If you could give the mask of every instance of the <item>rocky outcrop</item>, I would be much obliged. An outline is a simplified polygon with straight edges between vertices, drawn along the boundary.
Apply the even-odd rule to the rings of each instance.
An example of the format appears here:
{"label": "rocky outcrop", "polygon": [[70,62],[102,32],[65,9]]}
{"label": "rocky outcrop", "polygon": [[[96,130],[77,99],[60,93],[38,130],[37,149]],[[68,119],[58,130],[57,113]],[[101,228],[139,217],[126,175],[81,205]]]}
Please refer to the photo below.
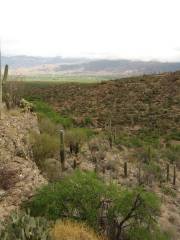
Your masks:
{"label": "rocky outcrop", "polygon": [[1,219],[9,215],[11,211],[15,209],[26,199],[31,197],[38,187],[47,182],[40,173],[36,165],[31,159],[31,153],[29,145],[29,134],[31,130],[38,131],[38,127],[37,118],[34,114],[27,112],[20,112],[20,110],[14,110],[9,112],[4,113],[2,118],[0,121],[0,173],[0,213]]}

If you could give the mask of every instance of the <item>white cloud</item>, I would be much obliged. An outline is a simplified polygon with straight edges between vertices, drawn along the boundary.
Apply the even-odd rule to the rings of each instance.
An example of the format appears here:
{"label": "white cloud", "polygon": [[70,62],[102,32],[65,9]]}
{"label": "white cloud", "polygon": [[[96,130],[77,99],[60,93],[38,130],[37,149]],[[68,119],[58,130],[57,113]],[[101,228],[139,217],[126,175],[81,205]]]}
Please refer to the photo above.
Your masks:
{"label": "white cloud", "polygon": [[70,56],[85,56],[108,57],[142,59],[180,60],[180,52],[177,50],[180,46],[180,33],[179,28],[180,16],[179,12],[180,6],[180,0],[0,0],[1,15],[0,16],[0,34],[2,41],[4,52],[10,54],[21,54],[51,56],[57,55]]}

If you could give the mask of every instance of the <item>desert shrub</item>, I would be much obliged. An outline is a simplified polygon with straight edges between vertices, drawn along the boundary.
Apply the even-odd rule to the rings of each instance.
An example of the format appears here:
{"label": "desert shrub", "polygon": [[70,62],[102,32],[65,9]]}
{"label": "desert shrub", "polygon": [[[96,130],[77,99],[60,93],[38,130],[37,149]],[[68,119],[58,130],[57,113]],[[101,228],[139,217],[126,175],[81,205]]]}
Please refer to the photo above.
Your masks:
{"label": "desert shrub", "polygon": [[143,171],[143,173],[141,177],[141,183],[151,184],[154,181],[158,181],[162,182],[164,179],[164,170],[161,166],[159,162],[160,158],[160,152],[156,149],[153,148],[149,146],[147,147],[139,148],[134,154],[134,155],[138,161],[139,165],[139,166]]}
{"label": "desert shrub", "polygon": [[145,173],[144,178],[144,183],[145,181],[148,185],[148,183],[152,183],[152,181],[158,181],[162,182],[164,179],[164,174],[163,176],[164,169],[161,168],[156,162],[152,161],[150,162],[147,164],[145,164],[143,165],[144,175]]}
{"label": "desert shrub", "polygon": [[11,77],[10,81],[7,81],[4,87],[4,90],[3,99],[6,104],[7,108],[10,109],[19,106],[19,105],[21,98],[21,94],[24,90],[24,86],[25,87],[22,81],[18,81],[21,79],[15,79],[13,76],[13,80]]}
{"label": "desert shrub", "polygon": [[51,136],[59,135],[58,134],[58,130],[63,128],[60,125],[56,124],[48,118],[45,117],[41,115],[38,115],[38,122],[40,133],[46,133],[50,135]]}
{"label": "desert shrub", "polygon": [[178,168],[180,168],[180,146],[178,145],[171,145],[163,151],[163,157],[172,163],[177,164]]}
{"label": "desert shrub", "polygon": [[55,225],[51,232],[52,240],[91,240],[101,240],[102,238],[98,236],[95,232],[84,224],[66,220],[67,221],[58,221]]}
{"label": "desert shrub", "polygon": [[93,133],[90,129],[82,128],[71,128],[71,129],[66,131],[66,139],[67,143],[72,142],[70,141],[74,142],[83,143],[89,138],[93,135]]}
{"label": "desert shrub", "polygon": [[81,146],[81,145],[85,143],[93,134],[93,133],[90,129],[82,128],[71,128],[71,129],[66,131],[65,136],[65,141],[67,146],[72,146],[74,148],[78,145],[79,149]]}
{"label": "desert shrub", "polygon": [[172,188],[168,186],[162,185],[161,187],[161,191],[165,194],[173,197],[174,199],[176,196],[176,191]]}
{"label": "desert shrub", "polygon": [[135,152],[134,156],[141,162],[145,163],[149,163],[150,161],[154,161],[158,162],[158,161],[160,157],[160,155],[159,151],[155,149],[150,146],[145,146],[141,148],[140,148]]}
{"label": "desert shrub", "polygon": [[91,161],[95,163],[97,163],[101,161],[101,162],[105,159],[106,153],[107,152],[109,148],[109,144],[107,140],[105,139],[104,135],[100,135],[102,134],[99,135],[94,138],[90,139],[89,143],[88,141],[88,145],[91,155]]}
{"label": "desert shrub", "polygon": [[149,132],[145,130],[142,130],[137,133],[138,134],[133,135],[124,133],[118,134],[115,141],[116,144],[120,144],[124,145],[128,147],[133,147],[137,148],[140,147],[151,146],[154,148],[159,148],[160,144],[160,139],[158,134],[153,132]]}
{"label": "desert shrub", "polygon": [[[115,185],[106,185],[95,173],[87,172],[81,172],[77,171],[72,175],[59,182],[51,184],[42,188],[34,198],[30,202],[26,203],[25,207],[30,208],[33,216],[43,216],[49,219],[55,220],[59,219],[68,218],[79,221],[83,221],[98,231],[100,226],[101,213],[105,210],[103,215],[106,219],[107,224],[103,228],[107,230],[111,239],[126,239],[130,230],[143,228],[153,233],[155,230],[156,220],[159,213],[160,204],[159,200],[154,193],[148,192],[141,188],[129,190],[120,189]],[[109,202],[108,207],[104,210],[103,205],[107,201]],[[140,237],[136,240],[143,240],[145,239]],[[153,240],[153,237],[148,239]],[[130,236],[128,239],[131,240]]]}
{"label": "desert shrub", "polygon": [[[111,215],[110,221],[112,219],[114,220],[110,224],[112,228],[112,234],[111,239],[117,239],[141,240],[147,239],[152,240],[157,239],[153,237],[157,234],[157,225],[156,221],[159,214],[160,204],[159,200],[154,193],[152,193],[140,188],[136,188],[138,189],[126,190],[122,191],[120,195],[114,200],[114,204],[108,213]],[[143,234],[139,234],[140,232],[142,233],[142,228],[146,234],[146,239]],[[116,231],[113,231],[115,225],[116,227]]]}
{"label": "desert shrub", "polygon": [[84,124],[85,126],[89,126],[93,125],[93,122],[91,117],[85,117],[84,120]]}
{"label": "desert shrub", "polygon": [[104,167],[106,170],[110,170],[112,172],[110,173],[115,172],[117,173],[119,171],[117,170],[119,166],[119,162],[118,159],[113,159],[109,161],[107,161],[104,163]]}
{"label": "desert shrub", "polygon": [[67,217],[80,220],[81,221],[86,221],[90,225],[97,228],[98,222],[98,216],[99,210],[101,203],[102,198],[108,195],[108,186],[106,186],[102,180],[93,173],[86,173],[77,171],[72,175],[66,178],[62,181],[56,183],[50,184],[41,189],[31,202],[27,204],[27,207],[31,209],[31,213],[35,216],[44,216],[50,219],[56,220],[60,218]]}
{"label": "desert shrub", "polygon": [[102,148],[105,153],[106,150],[107,152],[109,148],[109,144],[108,139],[107,139],[105,134],[103,133],[101,133],[99,134],[93,138],[91,140],[90,138],[88,142],[89,150],[92,151],[100,151]]}
{"label": "desert shrub", "polygon": [[167,140],[172,140],[170,139],[180,141],[180,130],[176,129],[173,129],[166,137]]}
{"label": "desert shrub", "polygon": [[153,231],[149,231],[149,229],[142,227],[135,228],[131,229],[130,229],[127,235],[128,239],[133,240],[141,240],[139,239],[146,240],[170,240],[171,238],[169,234],[160,230],[158,227],[155,227]]}
{"label": "desert shrub", "polygon": [[61,172],[62,168],[61,163],[60,161],[53,158],[49,158],[44,160],[42,164],[41,169],[43,171],[43,175],[47,178],[49,182],[53,182],[58,180],[62,178],[62,170]]}
{"label": "desert shrub", "polygon": [[9,167],[3,167],[1,168],[0,169],[0,188],[4,190],[8,190],[14,186],[18,180],[18,175],[17,170],[9,169]]}
{"label": "desert shrub", "polygon": [[31,145],[32,147],[33,157],[36,162],[38,166],[42,166],[44,160],[48,158],[54,157],[57,152],[58,152],[59,148],[59,140],[57,137],[46,134],[47,133],[40,134],[33,132],[32,134],[31,132],[30,139]]}
{"label": "desert shrub", "polygon": [[121,134],[117,136],[115,140],[115,144],[118,144],[116,145],[120,144],[125,146],[128,147],[132,148],[133,147],[142,147],[143,145],[143,141],[137,136],[133,136],[126,134]]}
{"label": "desert shrub", "polygon": [[0,229],[0,239],[3,240],[13,240],[11,239],[18,240],[50,240],[50,234],[49,236],[50,229],[50,225],[45,218],[37,217],[38,218],[31,217],[28,213],[20,212],[14,212],[9,218],[7,221],[2,223]]}
{"label": "desert shrub", "polygon": [[160,132],[159,134],[158,130],[155,130],[143,128],[144,129],[139,130],[138,134],[137,135],[140,140],[145,144],[143,145],[149,145],[153,147],[154,148],[159,148],[160,144]]}

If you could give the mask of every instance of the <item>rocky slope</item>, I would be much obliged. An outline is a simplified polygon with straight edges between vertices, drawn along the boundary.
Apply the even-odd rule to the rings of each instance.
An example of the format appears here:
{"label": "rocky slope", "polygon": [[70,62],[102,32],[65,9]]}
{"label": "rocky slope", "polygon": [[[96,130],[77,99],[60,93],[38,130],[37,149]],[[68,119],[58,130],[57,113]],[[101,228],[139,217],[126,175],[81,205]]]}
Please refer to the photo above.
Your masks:
{"label": "rocky slope", "polygon": [[[98,159],[97,172],[103,176],[107,182],[112,182],[116,183],[121,187],[126,187],[130,188],[133,187],[138,186],[138,181],[139,171],[137,161],[136,163],[135,150],[133,149],[129,149],[125,147],[120,145],[119,148],[115,147],[110,148],[108,142],[99,143],[98,141],[98,146],[102,146],[98,152],[95,153]],[[170,167],[170,181],[161,183],[157,181],[152,180],[149,184],[145,185],[146,189],[150,191],[155,192],[159,198],[161,202],[161,209],[158,223],[161,229],[170,233],[172,237],[171,239],[174,240],[180,239],[180,172],[177,168],[176,177],[176,186],[173,186],[172,182],[173,174],[173,164]],[[96,168],[95,163],[92,163],[92,155],[86,147],[82,152],[80,168],[85,170],[90,169],[92,170]],[[162,168],[165,175],[166,173],[166,165],[164,159],[160,159],[161,165],[161,170]],[[128,174],[127,178],[124,175],[124,164],[125,160],[127,162]],[[141,178],[149,178],[141,169]]]}
{"label": "rocky slope", "polygon": [[[12,210],[16,209],[24,200],[30,198],[34,193],[37,188],[46,183],[46,181],[40,173],[35,163],[32,161],[30,147],[28,142],[28,138],[30,130],[39,131],[36,115],[29,113],[22,113],[19,109],[4,113],[0,123],[0,202],[0,215],[2,219],[10,214]],[[129,149],[123,146],[110,148],[108,141],[104,140],[95,139],[90,140],[89,145],[85,144],[82,148],[81,154],[78,157],[77,162],[79,163],[78,167],[83,170],[95,170],[105,178],[109,182],[116,182],[122,187],[127,186],[132,187],[138,184],[138,168],[133,157],[133,149]],[[160,218],[160,222],[162,229],[167,230],[172,234],[174,240],[179,239],[180,235],[180,182],[180,178],[179,171],[177,171],[177,180],[176,187],[173,187],[171,182],[165,185],[173,193],[164,193],[161,186],[156,182],[147,187],[151,191],[156,192],[160,198],[162,203]],[[68,148],[67,151],[66,175],[73,171],[73,164],[75,156],[68,154]],[[128,177],[124,177],[124,161],[126,160],[128,164]],[[89,150],[95,146],[99,146],[99,150],[93,153]],[[59,160],[52,159],[49,164],[59,164]],[[93,160],[94,153],[98,161],[98,166]],[[3,176],[5,176],[6,181],[4,181]],[[170,172],[170,176],[172,176],[172,172]]]}
{"label": "rocky slope", "polygon": [[29,151],[28,136],[31,129],[38,131],[37,125],[37,121],[36,116],[30,113],[23,113],[18,110],[14,110],[9,112],[4,112],[1,120],[0,121],[0,212],[1,220],[6,216],[13,210],[17,208],[22,201],[30,197],[34,193],[35,189],[46,183],[46,181],[41,175],[36,165],[31,159],[31,152]]}
{"label": "rocky slope", "polygon": [[111,117],[112,121],[112,125],[121,128],[122,126],[139,127],[139,126],[144,127],[157,128],[164,132],[168,130],[168,129],[179,128],[180,118],[180,72],[172,73],[158,75],[150,75],[119,80],[104,82],[100,84],[38,84],[27,84],[26,88],[22,90],[22,96],[40,99],[51,104],[54,109],[62,115],[72,116],[77,123],[81,123],[87,118],[91,120],[94,126],[104,127],[104,125]]}

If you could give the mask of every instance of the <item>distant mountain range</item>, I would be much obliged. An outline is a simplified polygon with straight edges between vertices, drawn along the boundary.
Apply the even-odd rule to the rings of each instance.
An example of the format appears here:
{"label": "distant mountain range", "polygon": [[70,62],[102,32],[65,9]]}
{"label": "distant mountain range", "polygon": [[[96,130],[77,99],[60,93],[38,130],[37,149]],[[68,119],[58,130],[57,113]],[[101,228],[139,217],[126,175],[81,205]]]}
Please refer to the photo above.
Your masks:
{"label": "distant mountain range", "polygon": [[38,66],[42,65],[51,64],[74,64],[83,63],[87,61],[88,61],[88,59],[82,58],[64,58],[57,56],[59,57],[37,57],[31,56],[21,55],[19,56],[2,56],[2,63],[5,64],[7,63],[8,64],[14,69],[21,68],[29,68]]}
{"label": "distant mountain range", "polygon": [[7,57],[2,57],[2,64],[8,64],[11,70],[11,74],[31,75],[38,74],[65,74],[96,75],[110,75],[129,76],[143,74],[159,73],[164,72],[168,72],[180,70],[180,62],[169,62],[147,61],[136,61],[119,59],[117,60],[104,59],[100,59],[76,58],[49,57],[42,57],[20,56],[9,56]]}

